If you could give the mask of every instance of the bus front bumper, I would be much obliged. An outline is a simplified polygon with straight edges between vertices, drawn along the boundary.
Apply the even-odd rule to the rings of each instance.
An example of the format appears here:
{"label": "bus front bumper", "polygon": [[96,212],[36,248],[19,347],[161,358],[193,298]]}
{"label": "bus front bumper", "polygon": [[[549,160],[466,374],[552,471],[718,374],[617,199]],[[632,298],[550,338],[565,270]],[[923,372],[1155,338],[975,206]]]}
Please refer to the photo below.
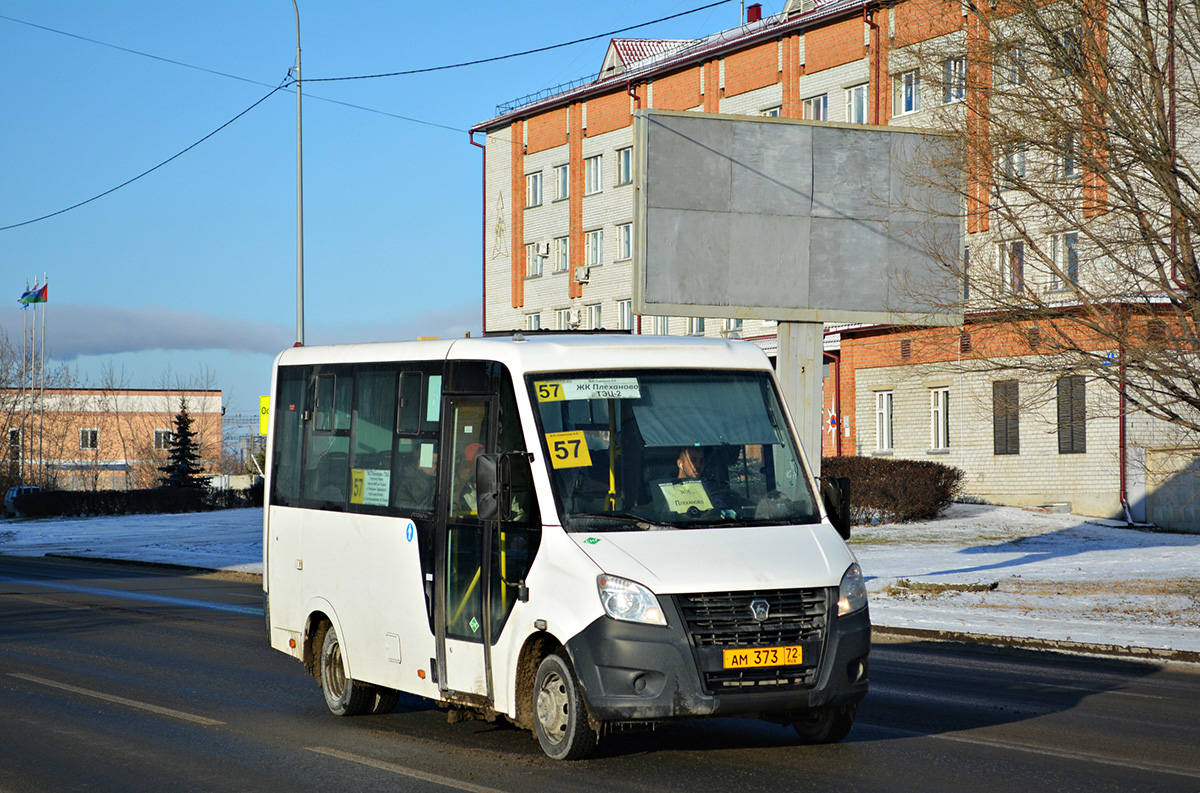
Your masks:
{"label": "bus front bumper", "polygon": [[662,603],[669,623],[666,627],[622,622],[606,617],[599,618],[566,643],[567,648],[593,717],[606,722],[642,722],[721,715],[748,715],[786,722],[805,712],[824,707],[855,704],[867,694],[870,623],[867,608],[843,617],[830,615],[823,642],[805,645],[804,655],[810,665],[803,668],[807,682],[801,685],[756,681],[720,688],[711,680],[721,673],[719,652],[694,649],[674,604]]}

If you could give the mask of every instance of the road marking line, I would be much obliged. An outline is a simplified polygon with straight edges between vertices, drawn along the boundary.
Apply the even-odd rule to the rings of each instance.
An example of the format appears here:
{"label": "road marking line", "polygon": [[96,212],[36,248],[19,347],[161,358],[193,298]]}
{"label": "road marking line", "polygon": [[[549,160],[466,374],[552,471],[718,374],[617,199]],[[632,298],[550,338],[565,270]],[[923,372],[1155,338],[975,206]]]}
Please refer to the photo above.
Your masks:
{"label": "road marking line", "polygon": [[471,793],[505,793],[505,791],[422,771],[392,763],[346,752],[327,747],[306,747],[309,751],[375,768],[397,774],[453,788]]}
{"label": "road marking line", "polygon": [[1157,772],[1194,778],[1200,778],[1200,772],[1162,764],[1119,760],[1088,753],[1044,748],[1018,743],[953,735],[933,735],[934,738],[962,743],[1014,750],[1067,759],[1083,761],[1137,770]]}
{"label": "road marking line", "polygon": [[26,681],[122,705],[192,722],[206,726],[221,725],[225,722],[176,710],[71,685],[23,673],[9,673],[9,675]]}
{"label": "road marking line", "polygon": [[889,732],[902,734],[914,738],[930,738],[968,744],[1030,753],[1144,771],[1148,771],[1200,779],[1200,771],[1162,764],[1120,760],[1089,753],[1067,751],[1033,746],[1028,744],[950,734],[933,734],[883,725],[860,720],[860,725]]}

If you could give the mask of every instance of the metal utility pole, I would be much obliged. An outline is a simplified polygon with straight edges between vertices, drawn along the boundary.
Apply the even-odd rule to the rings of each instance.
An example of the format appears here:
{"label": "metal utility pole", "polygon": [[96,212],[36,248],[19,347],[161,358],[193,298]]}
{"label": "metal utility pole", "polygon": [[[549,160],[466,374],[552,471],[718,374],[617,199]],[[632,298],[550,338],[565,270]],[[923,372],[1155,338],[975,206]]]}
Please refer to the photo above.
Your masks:
{"label": "metal utility pole", "polygon": [[303,189],[302,166],[302,111],[301,78],[300,18],[296,0],[292,0],[296,18],[296,40],[295,85],[297,100],[297,299],[297,323],[296,346],[304,346],[304,273],[303,254],[304,250],[303,235]]}

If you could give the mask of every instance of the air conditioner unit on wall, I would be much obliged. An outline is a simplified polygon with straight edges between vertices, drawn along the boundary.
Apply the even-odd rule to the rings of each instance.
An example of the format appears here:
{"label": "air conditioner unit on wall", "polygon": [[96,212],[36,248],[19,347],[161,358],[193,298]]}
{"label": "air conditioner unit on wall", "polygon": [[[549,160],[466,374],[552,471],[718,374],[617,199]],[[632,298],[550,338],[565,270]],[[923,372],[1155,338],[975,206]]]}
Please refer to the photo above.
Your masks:
{"label": "air conditioner unit on wall", "polygon": [[544,258],[550,255],[550,241],[545,241],[536,243],[536,251],[537,255]]}
{"label": "air conditioner unit on wall", "polygon": [[589,268],[586,266],[579,266],[574,269],[574,278],[577,283],[588,283],[590,275]]}
{"label": "air conditioner unit on wall", "polygon": [[570,325],[575,326],[579,325],[581,321],[580,313],[578,309],[570,309],[568,313],[568,321]]}

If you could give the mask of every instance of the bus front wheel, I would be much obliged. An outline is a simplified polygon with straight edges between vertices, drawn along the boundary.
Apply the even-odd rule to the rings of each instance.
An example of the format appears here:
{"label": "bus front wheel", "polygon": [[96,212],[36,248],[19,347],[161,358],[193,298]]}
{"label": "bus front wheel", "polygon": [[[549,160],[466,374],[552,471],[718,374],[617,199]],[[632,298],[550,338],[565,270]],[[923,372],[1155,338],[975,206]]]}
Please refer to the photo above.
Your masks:
{"label": "bus front wheel", "polygon": [[537,670],[534,690],[535,732],[545,754],[556,760],[574,760],[588,757],[596,746],[598,735],[589,722],[581,691],[570,664],[563,651],[545,657]]}
{"label": "bus front wheel", "polygon": [[856,705],[828,707],[815,710],[794,722],[793,727],[804,744],[821,744],[838,743],[846,737],[852,728],[856,711]]}
{"label": "bus front wheel", "polygon": [[320,680],[326,703],[332,714],[340,716],[354,716],[363,714],[375,705],[375,693],[373,689],[346,676],[342,653],[342,647],[334,628],[331,624],[325,633],[320,656]]}

